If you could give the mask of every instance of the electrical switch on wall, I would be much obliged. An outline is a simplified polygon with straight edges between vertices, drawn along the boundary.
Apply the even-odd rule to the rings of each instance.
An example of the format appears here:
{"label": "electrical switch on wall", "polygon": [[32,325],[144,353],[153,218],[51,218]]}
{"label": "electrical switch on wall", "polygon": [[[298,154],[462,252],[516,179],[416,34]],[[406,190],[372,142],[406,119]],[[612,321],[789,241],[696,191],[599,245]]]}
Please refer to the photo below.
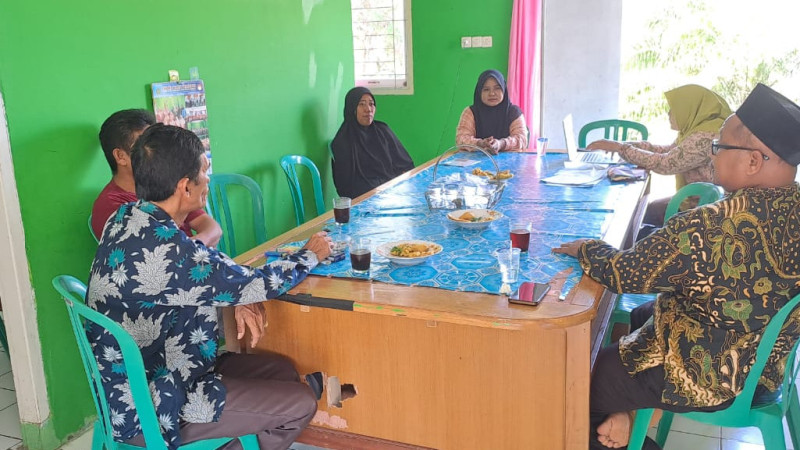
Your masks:
{"label": "electrical switch on wall", "polygon": [[472,42],[470,37],[462,37],[461,40],[461,47],[464,48],[471,48],[472,46],[471,42]]}

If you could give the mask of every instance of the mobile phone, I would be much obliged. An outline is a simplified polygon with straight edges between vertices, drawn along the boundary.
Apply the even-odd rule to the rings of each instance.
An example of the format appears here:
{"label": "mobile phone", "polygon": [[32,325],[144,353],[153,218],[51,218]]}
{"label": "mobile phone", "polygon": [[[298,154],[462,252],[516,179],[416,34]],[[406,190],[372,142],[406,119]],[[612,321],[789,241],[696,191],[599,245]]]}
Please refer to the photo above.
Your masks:
{"label": "mobile phone", "polygon": [[517,291],[516,291],[509,297],[508,301],[512,303],[536,306],[541,302],[545,295],[550,289],[550,284],[529,282],[523,282]]}

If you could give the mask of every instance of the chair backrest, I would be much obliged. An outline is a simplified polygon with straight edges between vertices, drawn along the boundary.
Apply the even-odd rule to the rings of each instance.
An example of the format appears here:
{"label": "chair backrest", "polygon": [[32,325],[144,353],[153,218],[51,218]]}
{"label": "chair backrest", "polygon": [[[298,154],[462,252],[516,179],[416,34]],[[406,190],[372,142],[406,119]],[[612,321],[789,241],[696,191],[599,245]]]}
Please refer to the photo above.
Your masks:
{"label": "chair backrest", "polygon": [[694,196],[698,197],[698,206],[718,201],[722,197],[723,193],[721,188],[711,183],[703,182],[694,182],[683,187],[672,197],[667,206],[665,212],[665,221],[677,213],[681,203],[686,199]]}
{"label": "chair backrest", "polygon": [[302,191],[299,181],[297,170],[298,165],[305,166],[311,175],[317,215],[321,215],[326,211],[322,189],[321,179],[319,171],[313,161],[304,156],[298,155],[287,155],[281,158],[280,163],[288,182],[294,206],[296,218],[296,222],[298,226],[305,222],[305,212]]}
{"label": "chair backrest", "polygon": [[94,233],[94,231],[92,225],[92,214],[90,214],[88,218],[88,227],[91,235],[97,243],[99,243],[99,239]]}
{"label": "chair backrest", "polygon": [[609,120],[601,120],[588,123],[581,128],[578,139],[578,147],[585,148],[587,144],[586,140],[588,133],[594,130],[600,129],[604,129],[604,138],[621,141],[628,140],[629,131],[634,130],[638,132],[641,136],[641,140],[648,140],[648,132],[646,126],[640,123],[633,121],[618,119],[611,119]]}
{"label": "chair backrest", "polygon": [[[745,418],[750,414],[756,390],[764,368],[770,356],[782,329],[787,319],[800,302],[800,293],[785,305],[771,318],[764,331],[757,349],[755,362],[748,373],[742,392],[737,396],[729,408],[713,414],[723,414],[733,420],[737,417]],[[784,413],[790,402],[791,390],[796,389],[795,380],[797,373],[797,368],[794,363],[795,355],[800,339],[797,339],[788,357],[782,385],[782,396]]]}
{"label": "chair backrest", "polygon": [[[89,327],[99,326],[107,331],[117,340],[123,357],[124,367],[130,386],[132,396],[144,435],[147,449],[168,449],[159,430],[158,421],[146,378],[144,365],[139,348],[131,336],[117,323],[100,313],[85,305],[86,287],[82,282],[71,276],[61,275],[53,279],[54,288],[63,296],[66,303],[72,328],[89,382],[98,417],[95,427],[102,427],[102,438],[107,449],[117,449],[117,444],[113,438],[113,429],[106,395],[102,384],[100,371],[85,330]],[[95,430],[95,439],[101,435]],[[95,442],[95,448],[99,443]]]}
{"label": "chair backrest", "polygon": [[236,174],[220,174],[214,173],[210,175],[209,190],[209,195],[211,215],[223,227],[223,234],[219,243],[219,248],[231,257],[237,256],[236,243],[233,221],[228,196],[228,188],[235,186],[242,187],[249,192],[251,200],[253,219],[253,228],[257,245],[266,241],[266,231],[263,198],[260,188],[256,182],[247,176]]}

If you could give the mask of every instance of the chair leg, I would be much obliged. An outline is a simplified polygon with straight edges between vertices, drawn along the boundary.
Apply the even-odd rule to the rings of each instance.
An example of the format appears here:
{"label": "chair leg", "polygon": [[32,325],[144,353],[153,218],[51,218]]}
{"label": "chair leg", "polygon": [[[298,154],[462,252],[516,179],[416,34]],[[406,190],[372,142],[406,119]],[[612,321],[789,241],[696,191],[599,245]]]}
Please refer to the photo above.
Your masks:
{"label": "chair leg", "polygon": [[651,418],[652,418],[654,411],[653,409],[641,409],[636,412],[635,418],[633,424],[629,441],[627,448],[630,450],[640,450],[644,443]]}
{"label": "chair leg", "polygon": [[759,426],[764,444],[766,450],[786,450],[785,438],[782,421],[779,417],[770,417],[770,418],[760,421]]}
{"label": "chair leg", "polygon": [[93,432],[92,445],[92,450],[103,450],[105,447],[105,436],[103,432],[102,426],[100,424],[100,420],[96,420],[94,424]]}
{"label": "chair leg", "polygon": [[239,440],[242,445],[243,450],[258,450],[260,449],[257,438],[256,434],[249,434],[251,435],[239,436]]}
{"label": "chair leg", "polygon": [[786,418],[794,449],[800,449],[800,399],[798,399],[798,394],[797,387],[790,390],[789,406],[787,411]]}
{"label": "chair leg", "polygon": [[663,448],[670,430],[672,422],[674,417],[674,413],[669,411],[665,410],[659,423],[657,428],[656,439],[656,443],[662,448]]}

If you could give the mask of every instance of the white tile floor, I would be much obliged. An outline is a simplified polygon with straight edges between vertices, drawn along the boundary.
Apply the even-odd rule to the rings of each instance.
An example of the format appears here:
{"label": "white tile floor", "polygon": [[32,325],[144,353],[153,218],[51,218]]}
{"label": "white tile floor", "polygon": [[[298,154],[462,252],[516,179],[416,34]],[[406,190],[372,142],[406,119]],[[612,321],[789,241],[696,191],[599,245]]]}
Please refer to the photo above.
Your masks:
{"label": "white tile floor", "polygon": [[[712,426],[695,422],[676,416],[674,420],[664,450],[755,450],[764,448],[760,433],[756,428],[731,429]],[[0,346],[0,450],[22,449],[19,417],[10,364],[7,354]],[[91,447],[91,432],[86,432],[63,446],[60,450],[84,450]],[[292,450],[315,450],[318,448],[294,443]],[[787,449],[793,449],[789,434],[784,422]],[[655,435],[655,429],[651,429],[651,436]]]}

